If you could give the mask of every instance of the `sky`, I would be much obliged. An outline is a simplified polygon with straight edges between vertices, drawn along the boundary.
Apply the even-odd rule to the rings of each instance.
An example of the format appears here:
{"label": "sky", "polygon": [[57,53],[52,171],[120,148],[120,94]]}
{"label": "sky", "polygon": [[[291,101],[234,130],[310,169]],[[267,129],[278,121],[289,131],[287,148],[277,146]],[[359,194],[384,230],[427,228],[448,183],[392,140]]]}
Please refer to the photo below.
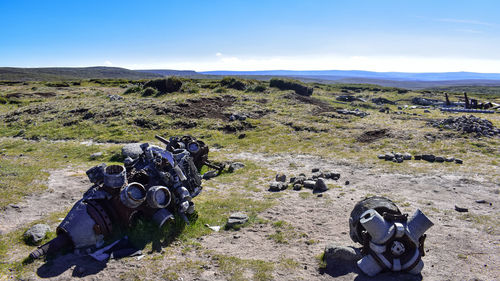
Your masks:
{"label": "sky", "polygon": [[203,71],[214,70],[348,70],[428,72],[467,71],[490,73],[500,73],[500,1],[420,0],[369,1],[353,0],[340,1],[332,0],[250,0],[212,1],[204,0],[164,1],[46,0],[0,0],[0,66],[22,67],[89,66],[113,66],[134,69],[170,69]]}

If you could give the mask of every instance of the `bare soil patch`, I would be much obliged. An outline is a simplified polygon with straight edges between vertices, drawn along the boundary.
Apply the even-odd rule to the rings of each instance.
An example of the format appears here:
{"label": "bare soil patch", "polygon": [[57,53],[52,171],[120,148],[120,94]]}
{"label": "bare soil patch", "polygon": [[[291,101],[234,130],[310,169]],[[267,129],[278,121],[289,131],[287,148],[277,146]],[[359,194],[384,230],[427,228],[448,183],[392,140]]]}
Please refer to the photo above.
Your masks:
{"label": "bare soil patch", "polygon": [[357,141],[366,143],[370,143],[382,138],[390,136],[389,134],[389,130],[387,129],[381,129],[377,130],[374,130],[366,131],[357,137]]}
{"label": "bare soil patch", "polygon": [[67,169],[51,171],[47,184],[48,188],[45,192],[28,196],[20,203],[10,205],[4,210],[0,212],[0,232],[6,233],[25,226],[34,221],[42,219],[51,213],[63,211],[72,206],[76,201],[80,199],[83,194],[90,186],[88,180],[83,171],[76,171],[69,167]]}
{"label": "bare soil patch", "polygon": [[327,103],[319,99],[307,96],[303,96],[296,94],[288,94],[284,96],[286,97],[284,98],[296,100],[307,104],[315,105],[316,107],[313,111],[314,114],[317,114],[325,112],[332,112],[336,111],[334,107],[333,107]]}

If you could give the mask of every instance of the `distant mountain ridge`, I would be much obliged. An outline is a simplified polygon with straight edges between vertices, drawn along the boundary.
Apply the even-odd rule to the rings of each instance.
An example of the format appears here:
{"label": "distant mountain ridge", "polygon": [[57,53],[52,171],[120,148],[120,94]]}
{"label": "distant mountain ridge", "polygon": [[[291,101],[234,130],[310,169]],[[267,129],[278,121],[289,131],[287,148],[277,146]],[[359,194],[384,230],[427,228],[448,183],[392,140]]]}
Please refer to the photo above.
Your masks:
{"label": "distant mountain ridge", "polygon": [[199,72],[208,75],[254,75],[277,76],[302,77],[313,77],[317,78],[322,77],[326,80],[339,80],[345,78],[354,78],[377,79],[397,81],[442,81],[465,80],[473,80],[477,79],[482,80],[500,80],[500,73],[487,73],[465,72],[447,72],[425,73],[391,72],[379,72],[352,70],[330,70],[308,71],[278,70],[272,70],[268,71],[213,71]]}
{"label": "distant mountain ridge", "polygon": [[26,68],[4,67],[0,67],[0,80],[21,81],[45,81],[64,80],[87,79],[148,79],[164,76],[160,74],[148,73],[116,67],[102,67],[98,66],[96,67],[58,67],[36,68]]}
{"label": "distant mountain ridge", "polygon": [[308,71],[279,70],[261,71],[214,71],[198,72],[191,70],[154,69],[138,70],[132,70],[123,68],[99,66],[95,67],[63,67],[29,68],[0,67],[0,80],[17,81],[51,81],[93,79],[128,79],[132,80],[160,78],[167,76],[176,76],[194,79],[219,79],[225,76],[237,76],[247,79],[268,80],[273,77],[286,77],[300,80],[304,82],[372,84],[384,86],[412,89],[418,89],[434,87],[467,86],[500,86],[500,73],[451,72],[435,73],[376,72],[352,70],[330,70]]}

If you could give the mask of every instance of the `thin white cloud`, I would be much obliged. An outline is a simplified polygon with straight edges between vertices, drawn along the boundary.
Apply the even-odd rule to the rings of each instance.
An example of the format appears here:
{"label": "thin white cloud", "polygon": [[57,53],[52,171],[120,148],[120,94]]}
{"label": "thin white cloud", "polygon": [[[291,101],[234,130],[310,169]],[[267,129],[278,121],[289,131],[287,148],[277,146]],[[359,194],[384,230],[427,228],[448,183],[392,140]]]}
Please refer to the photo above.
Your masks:
{"label": "thin white cloud", "polygon": [[478,25],[489,26],[493,26],[496,24],[474,20],[459,19],[447,18],[441,18],[436,20],[441,22],[456,23],[465,24]]}
{"label": "thin white cloud", "polygon": [[484,32],[482,31],[471,29],[456,29],[456,31],[465,33],[478,34],[484,34]]}
{"label": "thin white cloud", "polygon": [[103,63],[107,66],[112,66],[113,64],[111,61],[107,60]]}
{"label": "thin white cloud", "polygon": [[217,57],[221,57],[222,55],[222,53],[218,52],[215,54]]}
{"label": "thin white cloud", "polygon": [[124,67],[135,69],[150,69],[154,68],[177,69],[187,69],[199,71],[220,70],[248,71],[255,70],[277,70],[281,69],[290,70],[363,70],[385,72],[395,71],[400,72],[447,72],[466,71],[488,73],[500,73],[500,60],[477,59],[467,58],[443,58],[400,56],[347,56],[326,55],[322,56],[280,57],[263,57],[251,58],[233,57],[212,59],[208,58],[195,61],[188,60],[173,62],[172,61],[158,62],[153,65],[146,65],[132,64]]}

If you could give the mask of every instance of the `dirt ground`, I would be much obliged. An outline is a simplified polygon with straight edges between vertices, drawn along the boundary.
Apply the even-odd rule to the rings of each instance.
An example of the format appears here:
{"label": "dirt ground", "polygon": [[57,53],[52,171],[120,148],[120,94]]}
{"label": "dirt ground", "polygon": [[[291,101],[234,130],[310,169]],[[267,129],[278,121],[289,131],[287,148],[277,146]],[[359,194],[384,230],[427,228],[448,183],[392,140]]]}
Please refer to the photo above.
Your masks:
{"label": "dirt ground", "polygon": [[[54,171],[51,172],[47,183],[48,187],[47,191],[41,194],[34,194],[26,197],[24,201],[16,204],[11,204],[4,210],[0,212],[0,233],[6,233],[26,225],[31,222],[41,219],[52,213],[64,211],[75,203],[89,187],[87,178],[83,177],[84,171],[79,171],[68,166],[66,169]],[[57,201],[57,205],[52,203]]]}
{"label": "dirt ground", "polygon": [[[312,168],[341,173],[341,178],[337,181],[329,180],[330,189],[319,196],[307,189],[299,191],[289,189],[278,193],[267,192],[268,185],[255,186],[264,192],[254,193],[258,196],[270,194],[277,196],[278,203],[258,216],[271,222],[284,221],[287,226],[281,230],[287,237],[287,243],[278,243],[269,237],[278,231],[272,224],[252,224],[237,231],[224,231],[216,232],[198,239],[202,250],[182,251],[183,245],[174,243],[160,266],[147,271],[144,280],[162,280],[161,271],[168,263],[187,259],[200,262],[203,266],[202,271],[189,268],[181,269],[177,274],[183,280],[229,280],[212,256],[219,254],[232,256],[243,259],[258,259],[276,264],[272,275],[275,280],[422,280],[496,280],[500,274],[499,190],[500,184],[489,181],[481,176],[456,172],[447,174],[433,172],[422,174],[409,174],[405,172],[420,165],[441,165],[437,163],[405,161],[398,173],[385,173],[375,165],[360,165],[341,159],[323,159],[319,157],[304,155],[268,155],[252,153],[241,153],[227,156],[233,160],[250,160],[287,175],[310,174]],[[364,276],[352,265],[330,265],[324,270],[319,269],[318,257],[326,245],[356,246],[349,237],[348,217],[355,203],[367,196],[373,195],[387,196],[396,202],[404,213],[412,213],[419,207],[435,224],[427,233],[426,254],[423,258],[425,265],[421,276],[387,273],[371,278]],[[52,212],[61,211],[71,206],[89,186],[85,177],[68,168],[51,174],[49,181],[49,192],[28,198],[16,208],[11,207],[0,213],[0,225],[3,231],[9,231]],[[31,277],[35,279],[66,280],[72,277],[79,277],[85,280],[111,280],[130,272],[144,270],[142,261],[134,257],[102,263],[96,262],[89,257],[67,254],[40,266]],[[466,214],[455,211],[455,205],[470,209]],[[282,266],[284,260],[294,260],[291,266]],[[59,204],[47,204],[56,200]],[[484,199],[487,203],[475,203]]]}

